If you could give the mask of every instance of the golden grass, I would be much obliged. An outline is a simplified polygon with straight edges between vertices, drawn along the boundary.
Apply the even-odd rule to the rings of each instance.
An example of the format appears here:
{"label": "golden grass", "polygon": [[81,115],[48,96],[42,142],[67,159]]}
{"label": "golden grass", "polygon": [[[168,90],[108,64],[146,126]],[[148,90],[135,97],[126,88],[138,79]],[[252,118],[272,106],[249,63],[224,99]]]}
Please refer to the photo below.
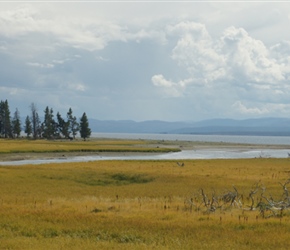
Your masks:
{"label": "golden grass", "polygon": [[101,140],[96,140],[96,139],[88,141],[76,140],[72,141],[58,140],[29,140],[25,139],[21,140],[16,140],[0,139],[0,154],[7,153],[37,153],[60,152],[161,152],[180,151],[180,149],[173,147],[166,147],[152,146],[148,141],[140,140],[111,140],[107,139]]}
{"label": "golden grass", "polygon": [[[270,194],[276,199],[280,199],[283,191],[279,182],[284,183],[289,177],[289,159],[243,159],[241,160],[184,160],[184,167],[179,167],[175,161],[105,161],[82,163],[31,165],[11,167],[0,167],[0,181],[1,185],[0,202],[0,249],[210,249],[287,249],[290,243],[289,233],[290,227],[290,214],[286,209],[281,217],[263,219],[258,211],[249,211],[229,206],[219,209],[214,213],[205,213],[200,194],[201,187],[209,197],[214,192],[219,195],[232,189],[233,184],[244,197],[244,208],[251,202],[246,198],[257,182],[267,187],[266,194]],[[200,209],[188,209],[187,200],[194,198]],[[260,198],[260,193],[256,193],[255,200]]]}

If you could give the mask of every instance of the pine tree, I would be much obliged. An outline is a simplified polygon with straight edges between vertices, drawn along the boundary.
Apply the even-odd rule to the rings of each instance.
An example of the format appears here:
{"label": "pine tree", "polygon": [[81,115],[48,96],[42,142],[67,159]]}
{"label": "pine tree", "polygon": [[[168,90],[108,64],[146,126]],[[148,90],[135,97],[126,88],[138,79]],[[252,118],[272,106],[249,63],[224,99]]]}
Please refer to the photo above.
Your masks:
{"label": "pine tree", "polygon": [[24,131],[27,135],[27,137],[30,137],[30,134],[32,134],[32,126],[29,116],[27,116],[25,120],[25,124]]}
{"label": "pine tree", "polygon": [[41,129],[41,124],[37,110],[36,106],[33,102],[30,107],[31,109],[31,116],[32,130],[32,134],[34,139],[38,139],[36,138],[41,137],[42,127]]}
{"label": "pine tree", "polygon": [[12,130],[14,137],[19,138],[21,131],[21,126],[20,115],[18,110],[16,107],[16,112],[15,110],[14,115],[12,121]]}
{"label": "pine tree", "polygon": [[0,127],[1,136],[2,134],[5,138],[12,137],[13,137],[12,132],[11,120],[9,106],[7,99],[5,102],[1,101],[0,104],[0,118],[1,122]]}
{"label": "pine tree", "polygon": [[69,138],[69,122],[64,120],[61,116],[59,112],[57,114],[57,132],[60,137],[61,135],[62,134],[65,138]]}
{"label": "pine tree", "polygon": [[53,108],[49,109],[48,105],[44,111],[45,114],[43,124],[42,122],[42,127],[43,137],[49,139],[53,138],[55,136],[56,130],[56,124],[53,118]]}
{"label": "pine tree", "polygon": [[5,116],[4,107],[4,103],[1,99],[0,106],[0,135],[1,137],[4,133],[4,124]]}
{"label": "pine tree", "polygon": [[83,112],[83,114],[80,120],[80,132],[81,138],[83,138],[85,140],[90,137],[91,133],[91,129],[89,128],[89,124],[88,119],[85,112],[84,114]]}
{"label": "pine tree", "polygon": [[77,118],[74,116],[73,115],[72,109],[70,108],[67,114],[68,125],[69,129],[68,130],[69,134],[71,133],[74,140],[75,138],[75,137],[80,129],[79,124],[77,121]]}

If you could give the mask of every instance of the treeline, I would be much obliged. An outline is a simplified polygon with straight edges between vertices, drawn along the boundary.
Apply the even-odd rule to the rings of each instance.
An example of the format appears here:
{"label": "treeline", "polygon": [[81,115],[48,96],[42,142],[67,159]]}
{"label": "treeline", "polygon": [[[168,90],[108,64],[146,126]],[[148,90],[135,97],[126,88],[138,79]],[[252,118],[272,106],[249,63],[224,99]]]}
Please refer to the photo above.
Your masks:
{"label": "treeline", "polygon": [[8,101],[0,101],[0,136],[6,138],[19,138],[23,130],[28,138],[38,139],[42,138],[51,139],[59,139],[64,138],[73,140],[79,132],[81,137],[85,140],[90,137],[91,131],[86,113],[83,113],[82,117],[78,120],[73,114],[71,107],[68,111],[64,119],[58,111],[55,118],[54,113],[52,108],[46,107],[44,111],[44,119],[45,120],[41,121],[35,104],[33,102],[30,107],[31,113],[26,116],[23,126],[21,120],[19,112],[17,108],[11,117]]}

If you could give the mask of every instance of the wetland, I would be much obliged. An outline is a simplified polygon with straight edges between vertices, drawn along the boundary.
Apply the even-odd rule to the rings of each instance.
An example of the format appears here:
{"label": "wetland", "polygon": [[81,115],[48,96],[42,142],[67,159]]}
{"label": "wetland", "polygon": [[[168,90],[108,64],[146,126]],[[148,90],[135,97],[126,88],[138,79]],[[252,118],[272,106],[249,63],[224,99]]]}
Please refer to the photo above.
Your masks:
{"label": "wetland", "polygon": [[[0,248],[5,249],[152,249],[270,249],[287,249],[289,245],[290,216],[288,190],[290,175],[289,158],[262,158],[232,159],[203,159],[111,160],[80,162],[68,162],[44,164],[28,164],[21,166],[0,166],[0,186],[1,190],[0,201]],[[11,160],[15,157],[26,157],[30,159],[41,157],[85,156],[97,154],[106,155],[173,154],[193,150],[250,150],[277,150],[288,149],[283,146],[230,144],[218,143],[162,141],[126,140],[98,140],[85,142],[79,141],[72,142],[50,141],[24,141],[0,140],[1,156]],[[273,207],[269,206],[268,200],[274,203]],[[281,201],[285,206],[279,207]]]}

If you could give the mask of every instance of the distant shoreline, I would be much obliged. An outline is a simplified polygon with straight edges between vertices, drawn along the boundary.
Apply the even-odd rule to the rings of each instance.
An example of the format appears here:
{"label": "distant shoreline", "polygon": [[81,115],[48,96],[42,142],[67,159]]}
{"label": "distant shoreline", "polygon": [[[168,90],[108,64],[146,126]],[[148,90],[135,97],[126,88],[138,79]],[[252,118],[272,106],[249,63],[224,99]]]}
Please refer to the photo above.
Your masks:
{"label": "distant shoreline", "polygon": [[253,135],[249,136],[244,135],[240,136],[234,135],[217,135],[185,134],[176,134],[154,133],[153,134],[147,133],[100,133],[92,132],[92,138],[97,139],[126,139],[133,140],[170,141],[174,141],[181,142],[183,141],[207,143],[222,143],[239,144],[246,145],[244,144],[255,145],[290,145],[290,136],[257,136]]}

